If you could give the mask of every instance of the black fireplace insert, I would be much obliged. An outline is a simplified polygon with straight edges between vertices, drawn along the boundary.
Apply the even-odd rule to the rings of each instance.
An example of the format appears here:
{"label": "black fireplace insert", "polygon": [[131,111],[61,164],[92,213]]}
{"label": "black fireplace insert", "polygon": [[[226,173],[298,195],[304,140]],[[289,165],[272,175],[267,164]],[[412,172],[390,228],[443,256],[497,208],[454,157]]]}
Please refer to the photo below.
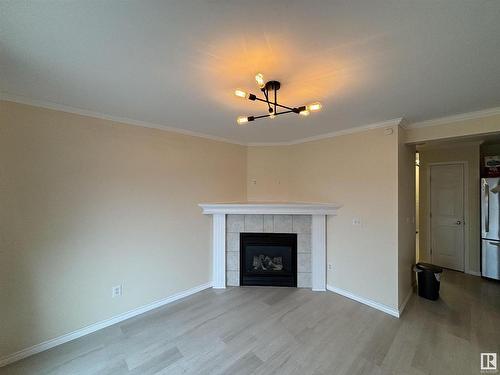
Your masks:
{"label": "black fireplace insert", "polygon": [[297,235],[293,233],[288,234],[278,233],[240,233],[240,286],[272,286],[297,287]]}

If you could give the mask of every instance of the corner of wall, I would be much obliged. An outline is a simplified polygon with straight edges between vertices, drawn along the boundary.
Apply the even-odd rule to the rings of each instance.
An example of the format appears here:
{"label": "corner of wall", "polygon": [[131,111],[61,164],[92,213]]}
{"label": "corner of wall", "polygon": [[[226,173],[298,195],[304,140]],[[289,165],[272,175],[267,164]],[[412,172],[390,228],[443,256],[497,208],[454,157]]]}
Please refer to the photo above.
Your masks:
{"label": "corner of wall", "polygon": [[406,130],[399,126],[398,135],[398,198],[398,228],[397,232],[398,238],[397,266],[398,274],[398,307],[405,305],[409,295],[412,291],[412,287],[415,275],[413,273],[412,269],[415,259],[415,246],[416,242],[415,229],[416,212],[415,201],[415,146],[406,144]]}

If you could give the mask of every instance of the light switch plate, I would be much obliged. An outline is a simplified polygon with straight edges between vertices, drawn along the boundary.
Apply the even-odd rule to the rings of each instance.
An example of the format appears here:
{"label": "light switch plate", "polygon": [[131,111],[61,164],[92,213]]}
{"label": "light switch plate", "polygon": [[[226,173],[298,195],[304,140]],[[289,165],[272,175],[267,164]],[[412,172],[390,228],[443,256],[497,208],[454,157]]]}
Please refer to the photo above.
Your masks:
{"label": "light switch plate", "polygon": [[118,297],[122,295],[122,285],[119,285],[112,287],[112,298]]}

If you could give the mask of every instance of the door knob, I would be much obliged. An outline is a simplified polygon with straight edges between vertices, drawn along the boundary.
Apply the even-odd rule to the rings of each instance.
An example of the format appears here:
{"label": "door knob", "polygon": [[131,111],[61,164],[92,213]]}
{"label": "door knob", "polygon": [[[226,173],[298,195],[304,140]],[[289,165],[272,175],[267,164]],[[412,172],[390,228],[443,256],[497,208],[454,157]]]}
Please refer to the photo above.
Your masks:
{"label": "door knob", "polygon": [[461,225],[461,221],[459,220],[457,220],[456,223],[457,225]]}

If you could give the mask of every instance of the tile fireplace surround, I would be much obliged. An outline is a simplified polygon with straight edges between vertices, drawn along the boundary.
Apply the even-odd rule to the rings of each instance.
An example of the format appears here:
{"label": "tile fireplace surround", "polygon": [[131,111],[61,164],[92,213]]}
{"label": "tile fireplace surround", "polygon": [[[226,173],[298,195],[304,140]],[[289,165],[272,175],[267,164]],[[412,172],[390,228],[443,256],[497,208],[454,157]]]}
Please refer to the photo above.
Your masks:
{"label": "tile fireplace surround", "polygon": [[213,215],[213,288],[222,288],[239,285],[239,237],[241,232],[274,233],[297,233],[297,243],[298,287],[311,288],[315,291],[326,291],[326,215],[335,216],[339,205],[331,203],[293,203],[208,203],[200,204],[204,214]]}

